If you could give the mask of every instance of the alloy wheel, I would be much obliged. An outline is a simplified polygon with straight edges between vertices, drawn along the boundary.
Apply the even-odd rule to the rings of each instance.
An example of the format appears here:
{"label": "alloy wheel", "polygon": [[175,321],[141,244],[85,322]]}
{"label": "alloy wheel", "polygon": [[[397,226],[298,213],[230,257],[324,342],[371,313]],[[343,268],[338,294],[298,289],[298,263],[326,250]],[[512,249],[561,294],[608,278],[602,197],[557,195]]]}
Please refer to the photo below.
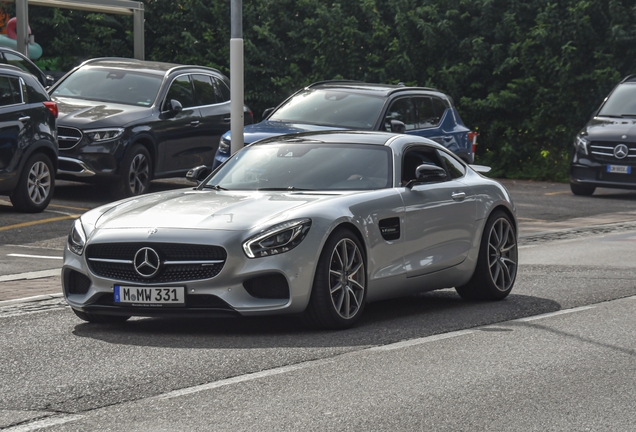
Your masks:
{"label": "alloy wheel", "polygon": [[47,165],[47,164],[41,161],[37,161],[31,168],[28,175],[27,184],[28,193],[29,197],[34,204],[38,205],[44,202],[47,198],[51,190],[51,174]]}
{"label": "alloy wheel", "polygon": [[501,291],[506,291],[511,287],[514,282],[516,274],[518,257],[515,233],[509,221],[504,218],[499,218],[493,225],[489,233],[488,254],[488,263],[492,280],[497,289]]}
{"label": "alloy wheel", "polygon": [[144,154],[136,154],[131,162],[129,174],[129,186],[134,195],[138,195],[144,192],[150,175],[149,170],[150,172],[148,161]]}
{"label": "alloy wheel", "polygon": [[337,243],[332,253],[329,270],[329,285],[331,301],[336,312],[344,319],[351,319],[360,311],[364,297],[365,285],[365,272],[364,263],[361,252],[355,243],[351,239],[345,238]]}

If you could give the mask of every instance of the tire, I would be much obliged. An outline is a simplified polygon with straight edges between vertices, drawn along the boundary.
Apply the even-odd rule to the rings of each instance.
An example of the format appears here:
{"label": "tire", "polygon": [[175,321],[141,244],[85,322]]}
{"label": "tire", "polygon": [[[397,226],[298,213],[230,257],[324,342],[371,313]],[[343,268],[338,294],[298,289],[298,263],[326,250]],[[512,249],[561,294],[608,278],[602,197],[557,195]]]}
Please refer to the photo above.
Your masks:
{"label": "tire", "polygon": [[121,176],[111,189],[111,193],[115,199],[119,199],[144,194],[148,191],[152,174],[152,162],[148,150],[142,145],[136,143],[129,151],[122,162],[121,167]]}
{"label": "tire", "polygon": [[500,300],[508,296],[514,284],[517,272],[518,264],[517,238],[515,229],[510,217],[504,211],[496,210],[489,218],[483,231],[476,268],[472,277],[467,284],[456,288],[457,293],[464,299],[473,300]]}
{"label": "tire", "polygon": [[596,188],[597,187],[570,183],[570,187],[572,192],[574,195],[583,196],[591,196],[594,192]]}
{"label": "tire", "polygon": [[345,329],[354,325],[360,318],[364,309],[366,298],[366,264],[362,246],[356,236],[349,229],[338,229],[328,239],[321,253],[316,270],[309,304],[303,315],[304,323],[313,328],[332,329]]}
{"label": "tire", "polygon": [[81,319],[88,322],[93,323],[122,323],[128,320],[131,316],[106,315],[97,314],[93,314],[72,309],[75,314]]}
{"label": "tire", "polygon": [[10,199],[13,205],[18,211],[32,213],[42,212],[49,205],[54,191],[55,183],[55,173],[52,162],[46,154],[42,153],[37,153],[30,156],[23,169],[15,189],[11,192]]}

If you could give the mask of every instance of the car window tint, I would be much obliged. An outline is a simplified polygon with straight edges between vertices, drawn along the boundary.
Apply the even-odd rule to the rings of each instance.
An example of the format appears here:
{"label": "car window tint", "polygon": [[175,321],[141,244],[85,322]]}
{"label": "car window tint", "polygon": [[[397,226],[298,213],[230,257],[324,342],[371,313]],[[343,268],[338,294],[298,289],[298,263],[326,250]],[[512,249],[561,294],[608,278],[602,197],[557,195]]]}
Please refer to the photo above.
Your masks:
{"label": "car window tint", "polygon": [[441,99],[434,97],[430,98],[432,99],[434,115],[440,119],[440,121],[443,117],[447,108],[447,107]]}
{"label": "car window tint", "polygon": [[230,89],[224,81],[217,78],[213,78],[215,82],[221,102],[225,102],[230,100]]}
{"label": "car window tint", "polygon": [[434,110],[432,101],[430,97],[415,97],[414,100],[416,105],[417,125],[418,128],[427,128],[432,127],[440,123],[440,117],[436,115]]}
{"label": "car window tint", "polygon": [[38,83],[37,80],[33,82],[25,82],[23,85],[23,93],[26,97],[24,99],[26,103],[30,103],[43,102],[49,100],[48,94],[46,92]]}
{"label": "car window tint", "polygon": [[436,150],[432,148],[422,147],[416,147],[408,150],[403,156],[402,171],[402,185],[404,185],[411,180],[415,180],[417,167],[421,165],[434,165],[444,169],[446,169],[439,156]]}
{"label": "car window tint", "polygon": [[415,112],[412,99],[410,98],[402,98],[393,102],[387,111],[385,118],[385,128],[387,131],[391,131],[391,120],[398,120],[404,123],[407,131],[415,129]]}
{"label": "car window tint", "polygon": [[175,79],[172,83],[167,94],[166,99],[166,103],[173,99],[179,101],[184,109],[185,108],[195,106],[194,97],[189,75],[184,75]]}
{"label": "car window tint", "polygon": [[8,77],[4,77],[0,76],[0,106],[5,106],[10,105],[17,104],[22,102],[20,86],[18,78]]}
{"label": "car window tint", "polygon": [[462,163],[452,156],[442,151],[438,151],[439,155],[445,163],[447,171],[450,175],[452,179],[462,178],[465,174],[466,170]]}
{"label": "car window tint", "polygon": [[4,54],[8,64],[10,64],[20,68],[23,70],[32,74],[37,78],[40,79],[40,72],[35,66],[24,59],[18,56],[11,53],[6,52]]}
{"label": "car window tint", "polygon": [[195,92],[197,100],[197,105],[211,105],[217,103],[216,91],[210,76],[201,74],[192,75]]}

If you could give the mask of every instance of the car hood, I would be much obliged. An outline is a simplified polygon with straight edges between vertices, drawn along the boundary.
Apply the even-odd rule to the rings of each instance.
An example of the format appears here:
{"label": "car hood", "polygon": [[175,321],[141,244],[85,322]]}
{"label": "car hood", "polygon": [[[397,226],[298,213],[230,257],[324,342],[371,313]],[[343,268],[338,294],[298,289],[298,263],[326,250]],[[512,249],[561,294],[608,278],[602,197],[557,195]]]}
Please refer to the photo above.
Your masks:
{"label": "car hood", "polygon": [[323,200],[332,199],[340,194],[311,195],[275,192],[262,193],[250,191],[201,191],[190,189],[183,189],[174,191],[162,192],[142,196],[120,202],[103,213],[96,222],[95,229],[157,228],[172,228],[233,230],[244,230],[256,227],[273,219],[285,216],[285,212]]}
{"label": "car hood", "polygon": [[587,135],[587,138],[591,141],[614,141],[636,142],[636,119],[618,118],[598,117],[589,121],[584,130]]}
{"label": "car hood", "polygon": [[146,106],[138,106],[86,100],[53,96],[52,99],[57,103],[59,112],[57,120],[57,125],[80,127],[86,126],[90,128],[113,127],[121,127],[133,121],[150,116],[152,109]]}
{"label": "car hood", "polygon": [[[343,130],[346,128],[311,124],[292,122],[272,121],[266,120],[259,123],[246,126],[244,129],[244,144],[250,144],[258,140],[275,136],[294,133],[331,130]],[[231,135],[229,132],[224,135],[224,137],[231,140]]]}

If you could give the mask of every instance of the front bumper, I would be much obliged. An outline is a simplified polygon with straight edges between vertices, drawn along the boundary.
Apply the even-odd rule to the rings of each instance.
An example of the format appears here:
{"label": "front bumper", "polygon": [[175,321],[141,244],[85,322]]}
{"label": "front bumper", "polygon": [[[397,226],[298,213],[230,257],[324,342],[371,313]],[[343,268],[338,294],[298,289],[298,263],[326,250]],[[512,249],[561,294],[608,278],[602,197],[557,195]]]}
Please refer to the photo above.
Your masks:
{"label": "front bumper", "polygon": [[[86,251],[80,257],[66,248],[64,254],[64,263],[62,271],[62,284],[66,300],[71,307],[84,312],[134,316],[246,316],[299,313],[305,309],[310,296],[317,256],[316,248],[311,248],[312,240],[307,238],[291,252],[268,257],[249,259],[242,250],[244,231],[219,231],[209,232],[200,230],[160,229],[150,241],[147,229],[130,229],[116,239],[106,238],[110,233],[99,232],[89,240],[89,244],[108,242],[124,243],[129,242],[142,243],[149,246],[160,243],[177,243],[181,245],[213,244],[225,248],[227,255],[223,268],[213,277],[207,279],[158,283],[113,279],[96,274],[87,262]],[[146,287],[185,287],[185,305],[181,307],[151,306],[120,306],[114,303],[114,285]],[[280,289],[281,284],[287,286],[286,295],[278,295],[273,298],[253,295],[268,281],[273,279],[280,282],[275,289]],[[71,278],[78,278],[84,282],[84,289],[79,291]]]}
{"label": "front bumper", "polygon": [[630,167],[630,173],[616,173],[608,172],[608,164],[600,163],[581,158],[576,162],[570,164],[570,182],[573,184],[596,187],[600,187],[624,189],[636,189],[636,165],[624,163],[620,165]]}

